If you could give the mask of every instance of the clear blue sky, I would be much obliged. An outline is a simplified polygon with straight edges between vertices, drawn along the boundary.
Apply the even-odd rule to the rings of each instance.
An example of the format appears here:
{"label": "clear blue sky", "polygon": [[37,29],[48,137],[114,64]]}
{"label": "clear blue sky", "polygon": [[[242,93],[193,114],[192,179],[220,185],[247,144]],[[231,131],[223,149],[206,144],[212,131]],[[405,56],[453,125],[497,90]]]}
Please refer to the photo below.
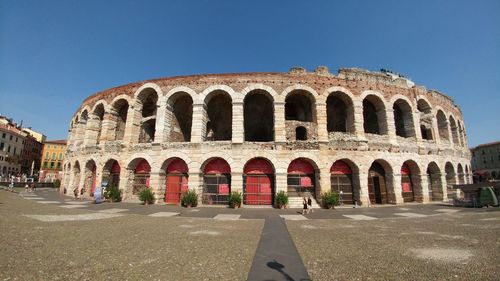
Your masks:
{"label": "clear blue sky", "polygon": [[470,146],[500,140],[500,1],[459,1],[455,0],[403,1],[216,1],[90,1],[56,0],[48,1],[0,0],[0,113],[44,133],[51,139],[66,138],[68,125],[72,115],[86,97],[98,91],[135,81],[160,77],[206,73],[245,72],[249,71],[286,72],[292,66],[302,66],[310,70],[320,65],[326,65],[334,72],[341,67],[359,67],[371,70],[386,68],[405,74],[418,84],[447,93],[462,108]]}

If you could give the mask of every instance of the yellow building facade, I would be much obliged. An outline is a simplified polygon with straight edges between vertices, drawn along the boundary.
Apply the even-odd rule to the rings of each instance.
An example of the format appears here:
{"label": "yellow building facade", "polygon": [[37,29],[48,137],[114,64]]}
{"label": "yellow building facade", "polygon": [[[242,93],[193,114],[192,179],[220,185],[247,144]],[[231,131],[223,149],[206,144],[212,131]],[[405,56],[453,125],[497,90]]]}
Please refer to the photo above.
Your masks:
{"label": "yellow building facade", "polygon": [[61,179],[62,174],[63,164],[66,147],[66,140],[51,140],[45,142],[42,151],[40,177],[40,181],[47,182],[52,182],[56,179]]}

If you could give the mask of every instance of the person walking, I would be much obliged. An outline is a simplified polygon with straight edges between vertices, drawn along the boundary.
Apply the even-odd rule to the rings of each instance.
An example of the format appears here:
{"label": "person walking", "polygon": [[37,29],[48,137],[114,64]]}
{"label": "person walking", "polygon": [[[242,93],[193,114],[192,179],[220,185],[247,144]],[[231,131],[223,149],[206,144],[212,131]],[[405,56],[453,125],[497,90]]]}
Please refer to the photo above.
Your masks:
{"label": "person walking", "polygon": [[307,209],[308,213],[313,212],[312,203],[312,198],[311,200],[310,196],[308,196],[307,201]]}
{"label": "person walking", "polygon": [[303,208],[302,213],[303,215],[307,213],[308,209],[308,206],[306,197],[303,197]]}

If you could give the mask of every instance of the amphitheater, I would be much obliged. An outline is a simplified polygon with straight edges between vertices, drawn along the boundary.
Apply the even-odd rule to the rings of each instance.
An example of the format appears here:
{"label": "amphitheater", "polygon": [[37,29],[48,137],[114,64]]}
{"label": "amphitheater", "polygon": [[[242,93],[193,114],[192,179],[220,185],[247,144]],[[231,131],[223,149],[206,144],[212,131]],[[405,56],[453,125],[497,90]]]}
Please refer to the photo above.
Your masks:
{"label": "amphitheater", "polygon": [[471,182],[470,155],[461,111],[451,98],[435,90],[429,90],[400,75],[384,70],[375,72],[354,68],[341,69],[334,75],[325,67],[319,67],[312,72],[296,66],[286,73],[244,73],[183,76],[157,79],[128,84],[99,92],[85,99],[71,120],[61,188],[72,194],[75,188],[91,195],[96,186],[106,183],[119,186],[125,201],[137,201],[137,193],[142,188],[152,188],[158,203],[178,204],[183,192],[189,189],[197,191],[200,205],[226,205],[229,192],[236,191],[243,193],[243,206],[272,204],[277,191],[288,192],[292,208],[300,205],[301,196],[310,196],[320,202],[322,192],[334,191],[339,193],[343,205],[400,204],[450,200],[458,194],[451,185]]}

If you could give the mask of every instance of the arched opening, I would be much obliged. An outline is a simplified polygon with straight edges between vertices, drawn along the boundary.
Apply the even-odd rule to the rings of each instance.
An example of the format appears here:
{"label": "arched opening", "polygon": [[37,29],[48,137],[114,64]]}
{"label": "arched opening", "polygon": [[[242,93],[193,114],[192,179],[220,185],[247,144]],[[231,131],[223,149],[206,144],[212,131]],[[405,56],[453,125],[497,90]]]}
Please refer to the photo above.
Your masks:
{"label": "arched opening", "polygon": [[327,132],[354,132],[354,112],[353,103],[351,99],[345,94],[341,92],[334,92],[329,95],[327,99]]}
{"label": "arched opening", "polygon": [[129,107],[128,102],[124,99],[120,99],[114,103],[110,111],[110,116],[112,127],[111,133],[113,134],[110,139],[113,140],[123,140],[127,119],[127,115]]}
{"label": "arched opening", "polygon": [[156,121],[157,107],[158,95],[154,89],[149,88],[142,91],[138,96],[139,101],[142,106],[140,124],[139,143],[150,143],[154,141],[155,133],[156,129],[155,127]]}
{"label": "arched opening", "polygon": [[456,176],[455,171],[453,165],[449,162],[447,162],[445,166],[446,177],[447,187],[447,193],[448,199],[455,199],[456,197],[456,193],[452,186],[456,184]]}
{"label": "arched opening", "polygon": [[402,137],[406,138],[414,136],[414,128],[412,112],[411,106],[403,99],[399,99],[394,102],[393,107],[394,119],[396,131],[396,135]]}
{"label": "arched opening", "polygon": [[356,197],[360,195],[355,196],[353,185],[352,174],[352,170],[348,164],[345,161],[339,160],[334,162],[330,169],[331,177],[330,175],[331,187],[331,191],[339,194],[340,201],[341,205],[345,204],[348,205],[352,205],[358,201]]}
{"label": "arched opening", "polygon": [[449,140],[448,126],[448,122],[444,113],[440,110],[438,110],[436,117],[437,118],[439,135],[441,140]]}
{"label": "arched opening", "polygon": [[203,194],[202,198],[203,204],[207,204],[210,205],[214,204],[219,205],[227,205],[230,192],[231,192],[231,170],[229,165],[224,159],[220,158],[216,158],[209,161],[205,166],[203,172]]}
{"label": "arched opening", "polygon": [[433,134],[432,127],[433,129],[433,119],[432,110],[430,106],[425,100],[421,99],[420,99],[417,104],[417,109],[419,112],[420,125],[420,129],[421,135],[423,140],[432,140],[434,139]]}
{"label": "arched opening", "polygon": [[186,93],[176,93],[169,101],[168,104],[167,116],[170,120],[170,142],[190,142],[191,140],[192,117],[193,113],[193,101],[190,95]]}
{"label": "arched opening", "polygon": [[387,185],[386,178],[387,178],[386,171],[382,165],[382,164],[377,161],[373,162],[369,170],[368,179],[368,189],[369,197],[371,204],[383,204],[392,203],[392,193],[389,189]]}
{"label": "arched opening", "polygon": [[182,159],[178,158],[174,158],[166,161],[164,165],[167,165],[165,169],[166,176],[165,177],[165,195],[164,199],[167,204],[179,204],[183,194],[187,192],[188,188],[188,167],[186,163]]}
{"label": "arched opening", "polygon": [[140,158],[141,159],[136,159],[130,164],[137,163],[134,168],[132,164],[132,168],[133,170],[132,189],[132,193],[133,195],[137,195],[141,190],[145,188],[149,188],[150,184],[150,176],[151,168],[147,160]]}
{"label": "arched opening", "polygon": [[364,132],[370,134],[377,134],[382,135],[387,133],[386,120],[385,107],[383,102],[377,97],[373,95],[368,95],[363,101],[363,106],[364,128]]}
{"label": "arched opening", "polygon": [[315,191],[316,187],[315,180],[315,172],[313,167],[310,162],[305,159],[301,158],[297,158],[290,163],[288,167],[287,173],[287,177],[288,195],[291,197],[308,197],[315,198]]}
{"label": "arched opening", "polygon": [[92,197],[96,186],[96,166],[95,161],[91,160],[86,163],[85,168],[85,173],[84,190]]}
{"label": "arched opening", "polygon": [[401,168],[401,183],[403,202],[423,202],[423,197],[421,184],[419,180],[420,178],[420,170],[418,166],[414,161],[409,160],[404,162]]}
{"label": "arched opening", "polygon": [[244,119],[245,141],[262,142],[270,142],[274,141],[274,110],[273,101],[267,92],[260,90],[254,90],[247,94],[244,101]]}
{"label": "arched opening", "polygon": [[272,165],[268,160],[261,158],[255,158],[248,161],[245,165],[243,179],[244,183],[243,190],[243,194],[244,204],[249,205],[272,205],[274,197],[274,169]]}
{"label": "arched opening", "polygon": [[[459,163],[457,167],[458,180],[458,184],[465,184],[464,170],[463,169],[462,165]],[[494,175],[493,178],[495,178]]]}
{"label": "arched opening", "polygon": [[442,201],[443,199],[443,194],[441,178],[441,172],[438,166],[435,162],[430,162],[427,168],[428,190],[429,188],[429,197],[431,201]]}
{"label": "arched opening", "polygon": [[313,109],[314,102],[312,102],[310,97],[310,93],[302,90],[295,90],[288,95],[285,100],[285,120],[290,120],[304,122],[314,122],[313,117],[314,107]]}
{"label": "arched opening", "polygon": [[113,159],[109,159],[104,166],[102,174],[102,182],[104,186],[107,182],[107,185],[111,187],[111,186],[119,188],[120,176],[120,172],[121,168],[118,162],[119,161],[117,161]]}
{"label": "arched opening", "polygon": [[307,129],[304,127],[300,126],[295,129],[296,133],[295,132],[296,138],[296,140],[298,140],[302,141],[307,140]]}
{"label": "arched opening", "polygon": [[104,118],[104,112],[105,112],[103,104],[100,104],[96,106],[92,115],[93,123],[93,128],[90,129],[94,131],[94,136],[91,136],[92,139],[95,139],[96,144],[99,144],[102,132],[102,122]]}
{"label": "arched opening", "polygon": [[456,123],[454,118],[452,117],[454,116],[450,116],[449,121],[450,123],[450,127],[452,135],[452,140],[455,146],[460,146],[460,142],[458,136],[458,131]]}
{"label": "arched opening", "polygon": [[210,98],[207,105],[207,114],[206,131],[205,140],[210,141],[217,141],[232,140],[232,102],[231,98],[227,92],[221,91],[216,91],[211,93],[210,94]]}

